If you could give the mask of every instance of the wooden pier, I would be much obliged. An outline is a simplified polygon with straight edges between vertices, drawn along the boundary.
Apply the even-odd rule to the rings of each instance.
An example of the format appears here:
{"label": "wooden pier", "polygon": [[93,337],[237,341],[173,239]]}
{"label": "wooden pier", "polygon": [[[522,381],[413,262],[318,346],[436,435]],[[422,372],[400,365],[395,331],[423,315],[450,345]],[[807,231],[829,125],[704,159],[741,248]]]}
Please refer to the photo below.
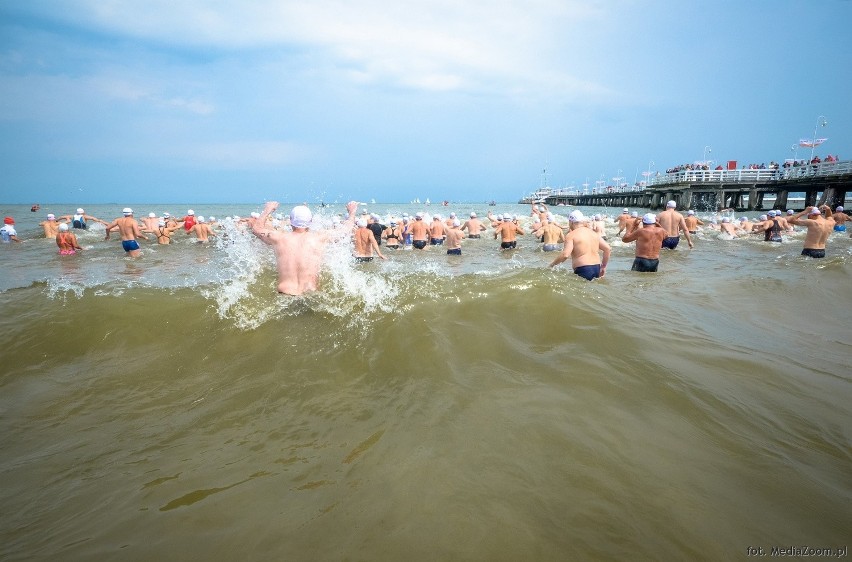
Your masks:
{"label": "wooden pier", "polygon": [[676,201],[679,209],[698,208],[708,210],[731,208],[741,211],[762,210],[767,195],[775,195],[771,208],[787,210],[790,193],[804,193],[803,207],[826,204],[833,208],[837,205],[843,205],[848,191],[852,191],[852,160],[847,160],[771,170],[691,170],[662,175],[653,179],[647,187],[629,188],[608,187],[588,193],[569,190],[553,190],[544,200],[549,205],[632,207],[662,209],[670,199]]}

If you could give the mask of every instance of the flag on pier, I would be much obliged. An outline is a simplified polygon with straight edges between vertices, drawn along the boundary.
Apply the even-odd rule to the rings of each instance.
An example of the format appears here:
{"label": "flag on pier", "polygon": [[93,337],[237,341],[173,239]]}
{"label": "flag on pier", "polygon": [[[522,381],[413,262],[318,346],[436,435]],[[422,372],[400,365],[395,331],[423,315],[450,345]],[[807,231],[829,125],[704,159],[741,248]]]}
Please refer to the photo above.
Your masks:
{"label": "flag on pier", "polygon": [[798,144],[802,147],[814,147],[818,146],[822,144],[828,140],[827,138],[820,138],[816,139],[801,139]]}

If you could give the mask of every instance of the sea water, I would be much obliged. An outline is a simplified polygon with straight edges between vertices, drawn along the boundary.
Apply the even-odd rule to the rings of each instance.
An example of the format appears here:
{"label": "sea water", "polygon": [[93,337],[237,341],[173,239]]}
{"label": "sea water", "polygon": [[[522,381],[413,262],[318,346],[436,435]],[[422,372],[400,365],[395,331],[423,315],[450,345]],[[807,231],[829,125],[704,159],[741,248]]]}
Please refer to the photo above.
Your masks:
{"label": "sea water", "polygon": [[[852,452],[852,329],[849,322],[852,245],[848,233],[831,235],[825,260],[800,257],[803,233],[786,234],[783,244],[762,242],[762,237],[726,240],[708,229],[696,234],[695,247],[663,252],[658,274],[632,273],[633,246],[617,240],[613,222],[606,228],[614,251],[605,278],[588,283],[563,266],[547,269],[555,254],[541,252],[531,235],[520,236],[519,249],[502,253],[489,228],[480,240],[463,241],[463,256],[448,256],[440,245],[423,251],[385,250],[388,260],[356,265],[347,244],[329,246],[318,294],[297,298],[279,296],[271,249],[227,220],[212,243],[201,246],[179,230],[168,247],[142,241],[142,257],[127,259],[116,236],[105,242],[101,225],[77,234],[86,250],[75,256],[58,256],[55,242],[39,238],[41,213],[74,211],[44,206],[38,216],[24,207],[8,207],[25,242],[0,246],[0,505],[0,560],[408,560],[735,559],[752,547],[842,547],[849,544]],[[529,228],[529,206],[456,204],[449,206],[369,205],[384,218],[409,213],[515,212]],[[248,215],[257,205],[194,206],[197,215]],[[183,207],[132,205],[139,216],[166,211],[182,217]],[[112,221],[120,207],[89,205],[86,213]],[[316,209],[316,223],[328,225],[343,207]]]}

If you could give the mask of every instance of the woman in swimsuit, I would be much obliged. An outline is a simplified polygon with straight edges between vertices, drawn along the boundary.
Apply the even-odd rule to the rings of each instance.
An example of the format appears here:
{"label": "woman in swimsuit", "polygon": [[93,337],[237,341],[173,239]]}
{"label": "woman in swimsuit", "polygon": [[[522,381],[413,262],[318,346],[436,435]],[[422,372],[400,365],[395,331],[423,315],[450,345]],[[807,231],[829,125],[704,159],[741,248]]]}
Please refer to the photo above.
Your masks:
{"label": "woman in swimsuit", "polygon": [[59,225],[59,228],[56,237],[56,242],[59,249],[59,255],[72,255],[76,254],[76,250],[83,250],[79,245],[75,234],[68,231],[68,225],[64,223]]}

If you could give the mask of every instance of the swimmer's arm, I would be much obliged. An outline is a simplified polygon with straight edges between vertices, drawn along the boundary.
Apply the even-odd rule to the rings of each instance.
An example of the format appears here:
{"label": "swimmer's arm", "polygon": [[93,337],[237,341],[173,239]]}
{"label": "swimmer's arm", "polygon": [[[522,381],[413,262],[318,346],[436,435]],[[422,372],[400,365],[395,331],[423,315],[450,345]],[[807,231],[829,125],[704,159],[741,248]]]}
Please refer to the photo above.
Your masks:
{"label": "swimmer's arm", "polygon": [[549,267],[554,267],[566,261],[571,255],[573,251],[573,239],[567,238],[564,245],[562,253],[553,260]]}
{"label": "swimmer's arm", "polygon": [[639,229],[633,229],[622,237],[622,241],[626,243],[632,242],[638,239],[638,237]]}
{"label": "swimmer's arm", "polygon": [[118,227],[115,221],[112,222],[114,223],[106,224],[105,227],[106,234],[104,240],[109,240],[111,231],[114,227]]}

